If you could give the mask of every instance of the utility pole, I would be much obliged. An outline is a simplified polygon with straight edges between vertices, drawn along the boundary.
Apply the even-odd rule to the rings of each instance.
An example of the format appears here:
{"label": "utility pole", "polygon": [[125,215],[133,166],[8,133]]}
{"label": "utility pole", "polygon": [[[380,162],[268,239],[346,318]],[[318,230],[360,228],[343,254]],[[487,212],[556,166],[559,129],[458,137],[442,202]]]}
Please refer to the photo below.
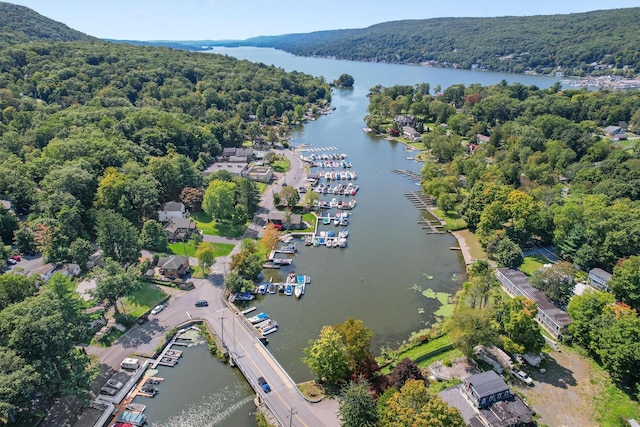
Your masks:
{"label": "utility pole", "polygon": [[289,419],[289,427],[292,427],[292,423],[293,417],[297,412],[295,409],[296,408],[292,408],[294,407],[290,408]]}

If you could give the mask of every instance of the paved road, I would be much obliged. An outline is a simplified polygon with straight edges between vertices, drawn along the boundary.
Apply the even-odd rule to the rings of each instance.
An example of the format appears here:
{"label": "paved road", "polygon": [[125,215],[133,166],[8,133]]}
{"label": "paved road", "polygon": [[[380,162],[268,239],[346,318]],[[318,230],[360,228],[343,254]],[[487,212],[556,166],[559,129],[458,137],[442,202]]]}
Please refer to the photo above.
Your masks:
{"label": "paved road", "polygon": [[[135,354],[152,355],[162,342],[167,331],[189,320],[200,319],[209,322],[219,337],[223,337],[226,346],[234,356],[236,363],[249,382],[260,395],[282,425],[297,426],[324,426],[331,427],[340,425],[337,415],[338,403],[334,399],[313,404],[306,401],[298,390],[294,382],[267,349],[262,345],[246,320],[223,300],[224,289],[223,284],[231,256],[240,249],[240,239],[227,239],[214,236],[204,236],[206,241],[232,243],[237,244],[229,256],[217,258],[212,270],[212,274],[206,279],[192,279],[196,288],[188,292],[171,289],[172,295],[164,310],[144,324],[135,326],[109,348],[88,347],[86,352],[96,355],[102,363],[114,369],[118,369],[122,360]],[[291,169],[288,173],[279,175],[277,182],[281,184],[285,182],[298,186],[304,185],[305,176],[303,163],[292,151],[288,150],[284,153],[290,159]],[[262,222],[270,209],[274,209],[271,193],[268,189],[263,198],[260,211],[249,228],[250,233],[262,234]],[[256,382],[261,375],[266,379],[273,390],[265,394]],[[209,302],[209,307],[195,307],[194,302],[203,298]]]}

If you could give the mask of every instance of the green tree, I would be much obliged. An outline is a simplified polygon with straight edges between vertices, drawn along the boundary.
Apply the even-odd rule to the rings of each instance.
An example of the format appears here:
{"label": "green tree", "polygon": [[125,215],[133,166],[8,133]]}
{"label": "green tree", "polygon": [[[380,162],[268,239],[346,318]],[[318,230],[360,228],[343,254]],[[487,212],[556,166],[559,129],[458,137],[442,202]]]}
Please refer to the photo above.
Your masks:
{"label": "green tree", "polygon": [[141,245],[137,230],[128,220],[121,215],[111,210],[103,210],[98,213],[95,229],[96,229],[96,240],[105,258],[111,258],[121,263],[132,263],[137,261],[140,255]]}
{"label": "green tree", "polygon": [[640,310],[640,256],[636,255],[628,258],[614,268],[612,277],[609,283],[610,288],[618,300],[628,304],[636,310]]}
{"label": "green tree", "polygon": [[208,242],[201,242],[197,247],[195,254],[196,258],[198,259],[204,275],[207,276],[210,267],[214,264],[215,260],[215,256],[216,248],[212,243]]}
{"label": "green tree", "polygon": [[455,311],[453,315],[445,325],[445,330],[451,337],[455,345],[467,356],[474,354],[474,348],[478,345],[490,346],[497,342],[497,332],[495,329],[493,317],[491,313],[488,309],[473,309],[463,306],[459,306]]}
{"label": "green tree", "polygon": [[282,199],[288,207],[292,208],[298,204],[300,197],[298,190],[291,186],[283,186],[279,192],[281,201]]}
{"label": "green tree", "polygon": [[150,219],[145,221],[143,225],[140,237],[141,237],[141,244],[143,248],[158,252],[162,252],[166,251],[168,244],[168,240],[166,232],[162,224],[155,220]]}
{"label": "green tree", "polygon": [[13,242],[16,246],[19,252],[28,254],[36,250],[35,240],[35,236],[31,228],[26,225],[22,225],[19,229],[14,232],[14,237]]}
{"label": "green tree", "polygon": [[29,410],[31,405],[30,397],[33,392],[37,391],[40,379],[40,375],[34,366],[30,364],[14,350],[6,347],[0,347],[0,414],[4,420],[8,418],[10,411],[15,412],[22,410]]}
{"label": "green tree", "polygon": [[501,331],[503,335],[505,350],[512,353],[539,353],[543,347],[545,342],[538,324],[535,319],[537,312],[537,307],[533,301],[528,300],[521,296],[513,298],[508,298],[504,300],[495,308],[497,321],[501,326]]}
{"label": "green tree", "polygon": [[210,216],[216,220],[222,222],[230,221],[234,215],[235,209],[235,184],[231,182],[215,180],[211,181],[205,192],[203,200],[203,210]]}
{"label": "green tree", "polygon": [[545,267],[533,273],[530,282],[536,288],[542,290],[549,299],[562,306],[566,305],[573,294],[573,289],[575,285],[574,278],[575,269],[571,263],[565,261],[556,263],[548,267]]}
{"label": "green tree", "polygon": [[309,345],[302,350],[306,356],[301,360],[307,365],[318,380],[333,383],[337,383],[347,379],[350,373],[348,359],[341,336],[332,326],[324,326],[321,331],[318,339],[309,341]]}
{"label": "green tree", "polygon": [[262,270],[262,264],[263,262],[260,256],[257,252],[256,244],[250,239],[244,239],[241,245],[241,250],[231,256],[230,268],[245,280],[257,280],[258,277]]}
{"label": "green tree", "polygon": [[612,376],[615,381],[626,388],[630,388],[635,393],[639,392],[640,380],[640,319],[635,311],[619,312],[615,319],[609,327],[603,328],[600,331],[598,348],[596,352],[600,358],[604,367]]}
{"label": "green tree", "polygon": [[87,240],[79,238],[70,243],[68,254],[69,259],[80,266],[83,271],[87,268],[87,264],[93,251],[93,247],[91,243]]}
{"label": "green tree", "polygon": [[573,337],[573,339],[587,349],[593,349],[597,347],[599,336],[599,326],[601,326],[600,318],[606,307],[612,306],[615,302],[615,297],[611,294],[606,292],[592,291],[588,291],[580,295],[574,296],[569,303],[567,309],[568,314],[571,316],[572,322],[569,326],[569,331]]}
{"label": "green tree", "polygon": [[28,277],[22,274],[8,273],[6,274],[0,275],[0,311],[7,307],[8,305],[22,301],[28,297],[34,295],[43,283],[38,275],[32,275]]}
{"label": "green tree", "polygon": [[345,74],[341,74],[339,78],[335,81],[336,86],[347,87],[353,87],[354,83],[354,79],[351,75],[344,73]]}
{"label": "green tree", "polygon": [[15,215],[6,210],[4,207],[0,206],[0,239],[6,242],[10,242],[14,239],[14,234],[19,228],[19,224],[17,219]]}
{"label": "green tree", "polygon": [[497,259],[499,266],[503,267],[516,268],[522,264],[523,260],[523,254],[520,246],[515,243],[508,238],[503,238],[498,245]]}
{"label": "green tree", "polygon": [[142,285],[140,274],[139,270],[135,266],[131,266],[127,269],[123,268],[119,263],[112,259],[107,258],[103,268],[95,268],[92,273],[92,277],[96,280],[96,287],[94,291],[95,298],[99,301],[105,301],[114,306],[115,313],[119,313],[118,300],[122,297],[126,296],[139,289]]}
{"label": "green tree", "polygon": [[343,427],[374,427],[378,426],[378,417],[376,403],[373,399],[370,389],[370,385],[364,378],[360,378],[358,382],[350,381],[348,385],[343,388],[339,401],[339,406],[338,413]]}

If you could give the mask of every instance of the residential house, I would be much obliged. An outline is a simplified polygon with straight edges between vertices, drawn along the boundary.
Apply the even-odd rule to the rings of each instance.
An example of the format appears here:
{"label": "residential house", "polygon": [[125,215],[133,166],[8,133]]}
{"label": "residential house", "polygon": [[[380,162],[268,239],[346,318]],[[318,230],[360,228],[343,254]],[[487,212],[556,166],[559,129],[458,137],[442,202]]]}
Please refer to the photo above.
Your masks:
{"label": "residential house", "polygon": [[250,180],[259,182],[268,183],[272,180],[274,174],[272,167],[255,166],[250,168],[245,172],[243,176]]}
{"label": "residential house", "polygon": [[267,221],[272,223],[281,225],[283,228],[292,229],[300,229],[305,228],[302,220],[302,216],[298,214],[290,214],[286,212],[280,211],[270,211],[267,216]]}
{"label": "residential house", "polygon": [[217,162],[210,165],[203,171],[203,175],[206,176],[217,173],[219,171],[224,170],[230,173],[234,177],[241,177],[243,173],[245,173],[248,168],[248,163]]}
{"label": "residential house", "polygon": [[165,277],[173,279],[178,278],[189,272],[190,267],[189,260],[189,256],[171,255],[171,256],[159,258],[157,264],[159,272]]}
{"label": "residential house", "polygon": [[403,127],[407,126],[410,127],[414,127],[416,123],[416,117],[411,115],[398,115],[394,117],[394,121],[396,122],[398,126]]}
{"label": "residential house", "polygon": [[89,258],[89,259],[87,263],[87,269],[90,270],[94,268],[95,267],[104,267],[105,263],[102,254],[100,250],[98,250],[92,254]]}
{"label": "residential house", "polygon": [[615,141],[616,140],[626,140],[627,136],[625,131],[622,127],[618,126],[608,126],[603,129],[605,135],[611,139]]}
{"label": "residential house", "polygon": [[37,274],[40,275],[45,282],[48,282],[51,277],[56,269],[56,265],[52,263],[48,263],[32,271],[33,274]]}
{"label": "residential house", "polygon": [[462,384],[448,388],[439,393],[440,397],[449,405],[459,409],[467,425],[487,427],[512,427],[532,424],[534,413],[519,396],[513,393],[501,377],[495,371],[488,371],[478,374],[472,375],[464,379]]}
{"label": "residential house", "polygon": [[405,126],[402,128],[403,132],[403,136],[410,140],[414,142],[421,141],[421,134],[418,132],[412,127],[408,126]]}
{"label": "residential house", "polygon": [[184,241],[188,239],[197,229],[195,222],[189,218],[175,218],[169,220],[166,224],[164,229],[167,235],[168,241]]}
{"label": "residential house", "polygon": [[477,144],[484,144],[489,143],[490,139],[490,137],[482,134],[476,134],[476,140]]}
{"label": "residential house", "polygon": [[161,209],[157,211],[160,222],[166,222],[170,220],[170,219],[185,218],[188,216],[188,212],[182,202],[171,201],[164,204]]}
{"label": "residential house", "polygon": [[77,264],[73,263],[66,263],[68,264],[64,264],[60,272],[64,274],[65,276],[70,277],[75,277],[80,275],[82,270],[81,271],[81,267]]}
{"label": "residential house", "polygon": [[612,275],[609,273],[599,268],[594,268],[589,271],[588,278],[588,283],[591,285],[606,291],[610,290],[609,289],[608,283],[611,279]]}
{"label": "residential house", "polygon": [[223,153],[219,156],[218,156],[217,160],[224,162],[232,162],[236,163],[241,162],[245,162],[247,163],[252,161],[254,152],[253,148],[237,147],[228,147],[223,149]]}
{"label": "residential house", "polygon": [[572,322],[570,316],[564,311],[556,307],[546,296],[543,292],[530,285],[528,277],[525,274],[518,270],[506,268],[500,268],[495,271],[495,276],[501,283],[506,291],[513,297],[518,296],[522,296],[535,302],[538,308],[536,320],[542,326],[557,339],[561,339],[566,332],[568,327]]}

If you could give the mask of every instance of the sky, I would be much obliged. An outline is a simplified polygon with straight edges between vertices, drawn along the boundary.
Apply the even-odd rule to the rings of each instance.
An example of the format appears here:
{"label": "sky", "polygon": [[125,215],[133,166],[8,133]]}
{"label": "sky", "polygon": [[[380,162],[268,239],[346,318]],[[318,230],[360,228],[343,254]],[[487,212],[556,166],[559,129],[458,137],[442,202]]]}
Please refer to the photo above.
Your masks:
{"label": "sky", "polygon": [[98,38],[125,40],[240,40],[263,35],[277,35],[349,28],[363,28],[378,23],[406,19],[426,19],[440,17],[485,17],[563,14],[617,8],[640,7],[640,0],[394,0],[7,0],[2,1],[26,6],[46,17],[61,22],[74,29]]}

